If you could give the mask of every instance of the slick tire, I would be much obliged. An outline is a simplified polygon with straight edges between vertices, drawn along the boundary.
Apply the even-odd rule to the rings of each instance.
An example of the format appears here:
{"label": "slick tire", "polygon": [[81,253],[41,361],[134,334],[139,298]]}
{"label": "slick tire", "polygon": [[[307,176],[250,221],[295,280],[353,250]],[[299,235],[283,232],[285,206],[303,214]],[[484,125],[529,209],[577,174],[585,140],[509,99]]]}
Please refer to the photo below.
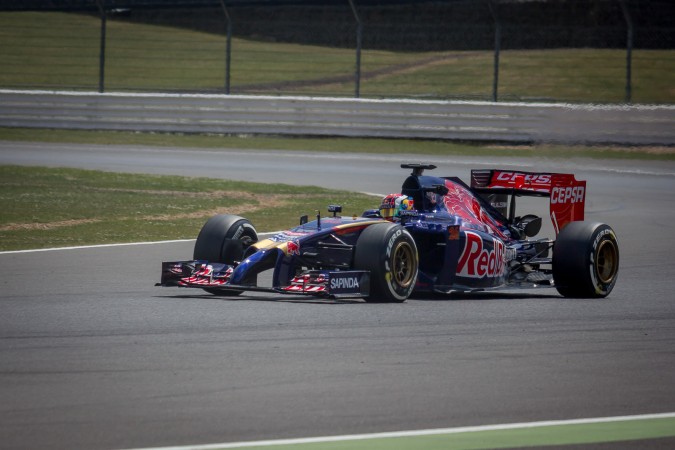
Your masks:
{"label": "slick tire", "polygon": [[417,279],[419,262],[415,241],[407,230],[399,225],[388,223],[374,224],[365,229],[357,240],[354,259],[354,268],[358,270],[368,270],[370,274],[370,291],[365,300],[369,302],[403,302],[411,295]]}
{"label": "slick tire", "polygon": [[615,232],[609,225],[593,222],[580,221],[570,223],[561,230],[554,245],[552,262],[554,283],[556,288],[560,294],[566,297],[583,298],[603,298],[609,295],[617,281],[619,266],[619,247]]}
{"label": "slick tire", "polygon": [[[222,214],[210,218],[201,229],[196,241],[193,254],[193,259],[232,265],[242,259],[245,250],[252,244],[258,241],[257,231],[247,219],[233,215]],[[239,295],[242,291],[213,289],[203,289],[211,294],[230,296]]]}

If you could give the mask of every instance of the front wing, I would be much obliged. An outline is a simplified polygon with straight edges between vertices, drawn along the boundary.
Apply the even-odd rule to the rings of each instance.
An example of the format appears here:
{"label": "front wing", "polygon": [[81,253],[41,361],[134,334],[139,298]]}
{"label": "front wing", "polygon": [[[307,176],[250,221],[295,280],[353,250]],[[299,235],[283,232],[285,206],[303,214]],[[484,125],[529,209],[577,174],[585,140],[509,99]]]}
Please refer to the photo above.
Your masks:
{"label": "front wing", "polygon": [[217,294],[217,290],[228,291],[253,291],[297,295],[308,295],[320,297],[368,297],[370,288],[370,271],[351,270],[347,271],[313,270],[304,272],[292,278],[288,284],[282,286],[264,287],[253,285],[233,285],[229,281],[236,268],[230,265],[196,260],[198,261],[185,261],[163,262],[161,280],[158,286],[196,288],[206,289]]}

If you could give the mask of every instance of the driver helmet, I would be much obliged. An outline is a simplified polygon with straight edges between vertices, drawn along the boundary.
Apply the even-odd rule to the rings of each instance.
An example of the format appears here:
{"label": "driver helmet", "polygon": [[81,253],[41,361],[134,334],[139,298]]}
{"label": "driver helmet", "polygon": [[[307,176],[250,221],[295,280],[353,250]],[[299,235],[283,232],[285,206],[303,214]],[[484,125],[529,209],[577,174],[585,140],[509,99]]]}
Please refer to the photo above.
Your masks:
{"label": "driver helmet", "polygon": [[414,208],[413,198],[409,197],[398,193],[396,194],[390,194],[383,198],[379,210],[382,217],[387,220],[393,221],[395,217],[398,217],[401,211],[412,211]]}

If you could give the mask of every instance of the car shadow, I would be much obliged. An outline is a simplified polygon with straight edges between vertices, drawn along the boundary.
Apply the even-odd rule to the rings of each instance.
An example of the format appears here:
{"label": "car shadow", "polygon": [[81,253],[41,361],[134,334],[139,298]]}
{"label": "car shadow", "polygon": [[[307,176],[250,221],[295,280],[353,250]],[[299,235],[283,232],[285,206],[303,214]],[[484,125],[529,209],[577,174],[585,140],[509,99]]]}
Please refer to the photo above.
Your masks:
{"label": "car shadow", "polygon": [[[158,298],[187,299],[193,300],[197,299],[212,300],[227,302],[256,301],[262,302],[316,304],[321,305],[352,305],[356,304],[371,305],[391,305],[397,303],[387,303],[367,302],[361,298],[342,298],[334,299],[309,296],[287,295],[277,295],[269,293],[245,292],[237,296],[222,296],[204,293],[169,295],[158,295],[153,297]],[[416,293],[409,298],[409,302],[437,302],[460,301],[528,300],[535,299],[567,300],[556,292],[551,292],[520,291],[516,292],[491,291],[473,292],[456,292],[447,294],[439,293]]]}
{"label": "car shadow", "polygon": [[256,301],[263,302],[288,303],[318,304],[333,305],[367,304],[364,299],[356,298],[347,298],[335,299],[306,296],[294,296],[280,295],[276,296],[272,294],[262,295],[255,293],[243,293],[238,296],[222,296],[210,294],[196,294],[188,295],[184,294],[176,295],[158,295],[153,297],[158,298],[187,299],[195,300],[193,299],[216,300],[226,302]]}
{"label": "car shadow", "polygon": [[489,291],[483,291],[479,292],[455,292],[446,294],[440,293],[424,293],[414,294],[409,299],[416,301],[469,301],[502,300],[516,300],[539,299],[550,299],[563,300],[564,298],[556,292],[544,292],[522,291],[517,292]]}

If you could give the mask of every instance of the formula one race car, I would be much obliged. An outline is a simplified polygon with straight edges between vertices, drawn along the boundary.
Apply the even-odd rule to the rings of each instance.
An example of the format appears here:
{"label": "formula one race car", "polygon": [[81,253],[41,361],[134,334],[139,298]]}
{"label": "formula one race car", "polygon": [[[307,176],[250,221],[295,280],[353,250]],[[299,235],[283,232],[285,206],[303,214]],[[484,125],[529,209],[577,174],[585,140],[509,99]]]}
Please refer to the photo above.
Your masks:
{"label": "formula one race car", "polygon": [[[247,219],[232,215],[217,215],[208,220],[198,235],[192,261],[163,262],[160,285],[200,288],[217,295],[238,295],[245,290],[330,297],[361,297],[370,302],[403,302],[414,292],[448,293],[520,288],[553,287],[565,297],[606,297],[616,284],[619,265],[619,249],[615,231],[606,224],[584,221],[586,182],[576,180],[572,174],[536,173],[502,170],[472,170],[470,186],[455,177],[433,177],[422,174],[436,166],[421,164],[401,164],[402,168],[413,169],[402,185],[401,193],[387,195],[378,209],[366,211],[359,217],[340,217],[341,206],[329,205],[332,217],[301,218],[299,226],[259,241],[257,230]],[[531,239],[540,231],[542,219],[534,215],[515,216],[516,198],[522,196],[549,197],[550,213],[557,239]],[[259,273],[270,270],[272,274],[271,287],[260,286],[257,281]]]}

